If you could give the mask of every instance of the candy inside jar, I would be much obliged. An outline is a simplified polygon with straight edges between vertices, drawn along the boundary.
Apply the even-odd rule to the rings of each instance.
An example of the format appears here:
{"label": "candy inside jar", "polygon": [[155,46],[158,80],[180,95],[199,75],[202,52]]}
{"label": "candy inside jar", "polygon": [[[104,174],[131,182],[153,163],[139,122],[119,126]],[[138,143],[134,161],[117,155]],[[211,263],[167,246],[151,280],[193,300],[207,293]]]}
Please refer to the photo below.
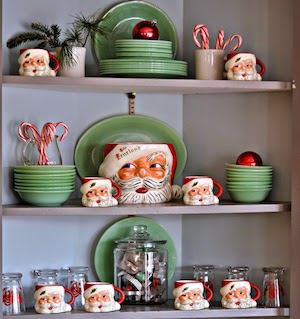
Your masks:
{"label": "candy inside jar", "polygon": [[133,236],[116,241],[117,247],[114,251],[114,284],[124,291],[125,297],[125,303],[130,304],[142,304],[146,303],[150,304],[163,303],[167,301],[167,295],[168,279],[167,275],[168,257],[168,252],[165,246],[167,240],[153,240],[147,230],[147,226],[143,225],[135,225],[133,228]]}

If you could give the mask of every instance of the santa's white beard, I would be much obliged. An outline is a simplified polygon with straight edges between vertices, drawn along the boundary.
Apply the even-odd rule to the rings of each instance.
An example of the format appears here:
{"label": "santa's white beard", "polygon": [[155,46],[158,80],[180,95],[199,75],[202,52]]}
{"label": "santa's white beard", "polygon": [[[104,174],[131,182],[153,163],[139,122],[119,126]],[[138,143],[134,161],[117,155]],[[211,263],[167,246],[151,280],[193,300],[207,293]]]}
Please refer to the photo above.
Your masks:
{"label": "santa's white beard", "polygon": [[175,301],[175,308],[181,310],[197,310],[207,308],[209,307],[209,305],[208,301],[204,299],[196,300],[192,300],[180,301],[179,298],[176,298]]}
{"label": "santa's white beard", "polygon": [[39,313],[58,313],[62,312],[71,311],[71,306],[66,303],[63,301],[59,303],[51,303],[41,304],[37,302],[35,305],[35,310]]}
{"label": "santa's white beard", "polygon": [[240,299],[236,298],[228,300],[226,297],[223,297],[221,301],[223,307],[228,308],[232,308],[230,309],[237,308],[247,308],[254,307],[257,305],[256,301],[255,301],[249,296],[248,298],[244,299]]}
{"label": "santa's white beard", "polygon": [[258,74],[256,70],[248,70],[244,71],[244,70],[234,72],[231,70],[229,70],[227,74],[227,78],[233,80],[258,80],[260,79],[260,75]]}
{"label": "santa's white beard", "polygon": [[[120,179],[116,173],[111,179],[119,185],[122,189],[122,193],[118,200],[119,203],[126,204],[154,203],[162,203],[171,200],[172,196],[172,187],[169,181],[169,175],[166,175],[164,179],[158,181],[152,178],[148,178],[142,179],[138,177],[135,177],[125,181]],[[135,190],[139,188],[145,188],[149,191],[145,193],[137,193]]]}
{"label": "santa's white beard", "polygon": [[88,312],[108,312],[118,310],[120,309],[120,304],[114,300],[110,300],[112,301],[104,302],[97,302],[89,303],[87,300],[84,306],[85,310]]}
{"label": "santa's white beard", "polygon": [[183,198],[185,204],[188,205],[210,205],[219,203],[219,202],[218,198],[214,195],[203,195],[189,196],[188,193],[186,193]]}

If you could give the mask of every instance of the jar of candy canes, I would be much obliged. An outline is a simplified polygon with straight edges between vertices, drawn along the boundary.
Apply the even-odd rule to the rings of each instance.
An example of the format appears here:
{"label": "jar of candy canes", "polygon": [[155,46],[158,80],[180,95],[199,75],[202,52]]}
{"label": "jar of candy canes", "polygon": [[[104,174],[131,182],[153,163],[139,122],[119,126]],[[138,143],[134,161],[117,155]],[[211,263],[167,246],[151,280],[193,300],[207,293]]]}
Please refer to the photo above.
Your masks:
{"label": "jar of candy canes", "polygon": [[114,251],[114,282],[117,287],[124,291],[125,297],[125,303],[130,304],[155,304],[167,302],[167,295],[168,279],[167,275],[168,257],[168,251],[165,245],[167,240],[153,240],[147,230],[147,226],[143,225],[133,225],[132,237],[125,238],[116,241],[117,247]]}

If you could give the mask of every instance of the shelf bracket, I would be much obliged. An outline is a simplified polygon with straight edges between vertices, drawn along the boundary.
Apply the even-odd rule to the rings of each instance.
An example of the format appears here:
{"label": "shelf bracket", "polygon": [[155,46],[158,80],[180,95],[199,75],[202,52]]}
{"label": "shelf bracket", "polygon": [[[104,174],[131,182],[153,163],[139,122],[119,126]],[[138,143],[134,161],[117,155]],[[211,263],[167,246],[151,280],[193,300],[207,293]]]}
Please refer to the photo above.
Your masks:
{"label": "shelf bracket", "polygon": [[135,102],[136,92],[130,92],[132,93],[127,93],[129,105],[128,103],[128,114],[130,115],[134,115],[135,113]]}

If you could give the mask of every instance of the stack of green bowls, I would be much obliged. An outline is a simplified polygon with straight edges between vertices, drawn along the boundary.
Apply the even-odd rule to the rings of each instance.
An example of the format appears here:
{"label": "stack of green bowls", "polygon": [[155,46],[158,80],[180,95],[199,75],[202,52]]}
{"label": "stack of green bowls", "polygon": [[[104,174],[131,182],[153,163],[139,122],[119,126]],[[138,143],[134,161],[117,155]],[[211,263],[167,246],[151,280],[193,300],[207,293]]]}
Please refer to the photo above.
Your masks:
{"label": "stack of green bowls", "polygon": [[14,189],[25,202],[33,206],[59,206],[65,202],[75,190],[75,184],[76,170],[75,165],[34,165],[30,166],[18,166],[14,168]]}
{"label": "stack of green bowls", "polygon": [[255,166],[239,165],[231,163],[226,163],[226,186],[227,190],[233,201],[244,203],[259,203],[265,200],[272,188],[272,181],[273,171],[272,166]]}

